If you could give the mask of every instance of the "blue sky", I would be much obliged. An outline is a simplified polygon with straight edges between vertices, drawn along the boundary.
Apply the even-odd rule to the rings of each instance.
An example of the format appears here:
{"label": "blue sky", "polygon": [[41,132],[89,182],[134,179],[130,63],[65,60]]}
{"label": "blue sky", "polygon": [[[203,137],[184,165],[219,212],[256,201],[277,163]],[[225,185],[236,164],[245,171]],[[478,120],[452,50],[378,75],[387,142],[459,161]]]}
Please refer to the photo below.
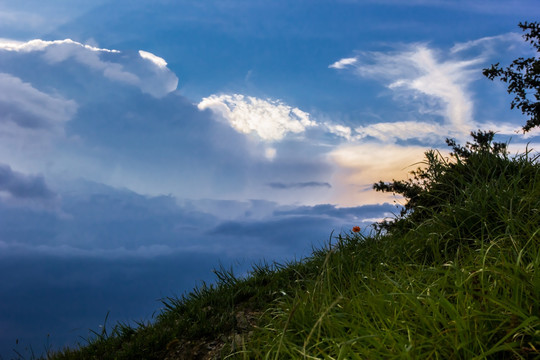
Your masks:
{"label": "blue sky", "polygon": [[534,55],[522,39],[517,23],[539,19],[540,10],[534,1],[357,0],[263,1],[218,0],[198,1],[22,1],[0,1],[0,285],[0,355],[7,358],[29,346],[40,352],[48,340],[54,348],[72,344],[100,325],[109,310],[111,321],[151,320],[162,298],[187,291],[202,280],[211,281],[213,267],[234,265],[240,274],[255,261],[289,260],[310,254],[311,248],[327,241],[331,233],[369,224],[395,212],[394,198],[371,191],[372,182],[402,178],[430,147],[446,152],[445,137],[465,142],[471,129],[497,130],[499,140],[511,141],[511,151],[538,147],[539,131],[523,134],[516,132],[526,121],[520,113],[509,109],[510,99],[503,84],[484,79],[480,70],[496,62],[507,64],[516,57]]}

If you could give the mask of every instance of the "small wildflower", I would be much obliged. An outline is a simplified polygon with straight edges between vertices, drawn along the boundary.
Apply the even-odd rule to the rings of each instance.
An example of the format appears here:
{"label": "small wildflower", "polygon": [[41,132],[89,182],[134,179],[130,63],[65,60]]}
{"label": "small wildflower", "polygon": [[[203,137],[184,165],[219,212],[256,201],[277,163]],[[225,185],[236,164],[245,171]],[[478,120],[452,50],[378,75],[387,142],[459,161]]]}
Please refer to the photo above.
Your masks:
{"label": "small wildflower", "polygon": [[352,231],[356,233],[360,232],[361,228],[358,226],[354,226],[352,229]]}

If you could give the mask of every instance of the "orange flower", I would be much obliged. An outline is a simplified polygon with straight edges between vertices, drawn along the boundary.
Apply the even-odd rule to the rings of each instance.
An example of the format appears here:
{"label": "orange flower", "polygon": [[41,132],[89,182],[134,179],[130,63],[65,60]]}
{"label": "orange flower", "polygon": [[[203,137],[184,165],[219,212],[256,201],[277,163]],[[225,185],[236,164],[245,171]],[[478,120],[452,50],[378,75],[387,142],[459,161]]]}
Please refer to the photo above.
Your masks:
{"label": "orange flower", "polygon": [[359,232],[360,232],[361,228],[358,226],[354,226],[352,229],[352,231],[356,233]]}

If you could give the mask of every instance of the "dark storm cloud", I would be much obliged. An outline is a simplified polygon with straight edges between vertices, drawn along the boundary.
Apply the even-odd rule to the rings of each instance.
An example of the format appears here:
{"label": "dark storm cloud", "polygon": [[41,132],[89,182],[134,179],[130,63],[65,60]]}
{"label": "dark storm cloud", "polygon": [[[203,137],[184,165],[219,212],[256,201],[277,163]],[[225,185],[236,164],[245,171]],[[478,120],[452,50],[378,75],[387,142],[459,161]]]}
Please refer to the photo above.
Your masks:
{"label": "dark storm cloud", "polygon": [[26,208],[15,208],[0,205],[0,240],[14,252],[19,253],[31,252],[62,256],[88,256],[113,258],[138,256],[149,257],[170,253],[175,250],[196,246],[202,224],[216,222],[216,217],[201,212],[185,210],[177,206],[174,198],[167,196],[146,197],[127,190],[121,190],[103,186],[99,186],[86,182],[80,191],[89,191],[78,193],[76,189],[62,195],[62,215],[36,212]]}
{"label": "dark storm cloud", "polygon": [[26,175],[12,170],[10,166],[4,164],[0,164],[0,192],[5,192],[14,198],[23,199],[29,199],[50,200],[56,197],[55,193],[48,188],[43,177],[38,175]]}
{"label": "dark storm cloud", "polygon": [[294,215],[301,216],[323,216],[346,220],[348,221],[353,220],[371,219],[375,218],[388,216],[390,214],[398,212],[395,205],[386,203],[382,204],[374,204],[355,207],[339,207],[329,204],[324,204],[312,206],[302,206],[291,209],[283,210],[276,210],[275,215],[282,216],[290,216]]}
{"label": "dark storm cloud", "polygon": [[[62,194],[62,214],[38,212],[22,207],[15,208],[0,204],[0,244],[6,251],[18,254],[37,253],[62,257],[147,258],[176,253],[201,253],[256,257],[272,256],[281,257],[286,254],[305,253],[311,243],[326,239],[332,231],[340,232],[360,223],[368,225],[397,211],[394,205],[387,204],[342,208],[332,205],[300,206],[283,206],[267,201],[177,200],[171,196],[144,196],[128,190],[116,189],[95,183],[79,181],[78,185],[71,188],[65,184]],[[43,187],[43,178],[37,178],[36,183]],[[41,193],[47,195],[47,189],[41,188]],[[38,185],[35,194],[40,194]]]}
{"label": "dark storm cloud", "polygon": [[238,247],[239,251],[243,250],[247,252],[254,248],[265,249],[270,253],[278,249],[283,254],[297,255],[309,253],[309,248],[316,247],[328,240],[331,235],[349,231],[352,227],[360,224],[364,227],[369,227],[373,223],[385,217],[391,217],[393,212],[396,212],[396,207],[389,204],[380,204],[346,208],[339,208],[333,205],[304,206],[284,209],[277,206],[273,212],[273,216],[260,219],[241,219],[234,221],[225,221],[210,230],[209,234],[213,236],[220,236],[235,239],[235,243],[229,243],[231,248]]}
{"label": "dark storm cloud", "polygon": [[[282,206],[268,201],[178,200],[171,196],[144,196],[125,189],[117,189],[100,184],[79,180],[75,185],[63,184],[61,193],[62,203],[62,214],[38,212],[22,207],[14,208],[0,204],[0,243],[6,251],[18,254],[37,253],[62,257],[149,258],[169,254],[188,252],[192,253],[225,254],[232,257],[237,256],[263,257],[269,254],[275,256],[305,252],[313,241],[324,240],[334,230],[338,232],[366,219],[383,217],[396,208],[388,204],[363,206],[351,208],[338,208],[333,205],[304,206],[300,207]],[[36,177],[34,194],[48,195],[42,178]],[[21,192],[23,188],[20,184],[16,191]]]}
{"label": "dark storm cloud", "polygon": [[209,235],[218,237],[226,241],[228,248],[233,250],[239,254],[245,254],[249,256],[257,252],[261,252],[265,255],[260,257],[270,261],[274,260],[281,261],[296,259],[309,255],[314,247],[318,247],[327,241],[334,230],[339,233],[344,225],[331,219],[314,216],[292,216],[290,217],[276,217],[258,220],[231,221],[223,222],[210,231]]}
{"label": "dark storm cloud", "polygon": [[325,182],[321,182],[312,181],[308,182],[286,183],[277,182],[273,182],[266,184],[270,187],[274,189],[284,189],[282,190],[289,189],[315,187],[323,187],[330,188],[332,187],[329,183]]}

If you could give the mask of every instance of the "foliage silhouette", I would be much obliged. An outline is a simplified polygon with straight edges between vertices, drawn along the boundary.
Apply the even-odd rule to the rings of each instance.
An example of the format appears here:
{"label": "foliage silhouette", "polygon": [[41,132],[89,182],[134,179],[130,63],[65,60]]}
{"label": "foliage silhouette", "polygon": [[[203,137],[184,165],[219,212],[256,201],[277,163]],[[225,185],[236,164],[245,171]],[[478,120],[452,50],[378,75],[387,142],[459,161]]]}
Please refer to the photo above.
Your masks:
{"label": "foliage silhouette", "polygon": [[[465,146],[461,146],[452,139],[446,139],[447,144],[453,149],[449,158],[445,158],[437,150],[427,150],[424,166],[411,172],[412,177],[406,180],[394,180],[390,182],[380,181],[373,186],[376,191],[387,192],[402,195],[406,200],[404,207],[396,219],[379,224],[379,229],[392,232],[401,231],[405,232],[415,228],[437,216],[440,218],[450,208],[454,209],[452,215],[455,225],[460,224],[462,229],[468,229],[465,237],[476,237],[482,228],[496,228],[501,220],[499,216],[491,216],[488,209],[475,209],[482,214],[482,220],[475,215],[474,206],[470,204],[471,200],[471,189],[481,189],[485,192],[485,196],[497,195],[496,188],[505,186],[500,179],[507,178],[515,178],[518,174],[523,186],[534,179],[533,162],[528,161],[524,163],[519,159],[510,159],[507,150],[507,144],[494,142],[494,131],[479,131],[470,133],[474,142],[467,142]],[[455,208],[465,209],[462,214],[456,213]],[[521,156],[527,159],[528,153]],[[469,223],[469,227],[462,225]]]}
{"label": "foliage silhouette", "polygon": [[[524,58],[520,57],[513,61],[511,65],[504,69],[497,63],[488,68],[483,70],[483,75],[492,80],[498,77],[502,81],[508,84],[508,93],[513,93],[515,96],[511,103],[511,109],[517,108],[521,110],[523,114],[527,115],[529,118],[523,128],[524,132],[528,132],[535,127],[540,126],[540,59],[537,57]],[[523,36],[524,40],[528,42],[540,53],[540,24],[537,22],[525,22],[518,25],[522,30],[526,32]],[[531,100],[532,96],[536,100]]]}

